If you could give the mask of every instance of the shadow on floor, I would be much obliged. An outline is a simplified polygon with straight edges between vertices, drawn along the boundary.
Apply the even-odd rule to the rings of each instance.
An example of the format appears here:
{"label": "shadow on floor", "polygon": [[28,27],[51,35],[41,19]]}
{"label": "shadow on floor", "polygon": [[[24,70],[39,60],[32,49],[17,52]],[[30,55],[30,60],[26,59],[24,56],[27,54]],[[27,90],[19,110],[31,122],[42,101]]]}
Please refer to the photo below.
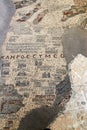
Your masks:
{"label": "shadow on floor", "polygon": [[[68,75],[67,75],[64,80],[65,81],[63,81],[59,84],[56,86],[56,99],[52,107],[47,106],[43,106],[39,108],[34,109],[27,114],[21,121],[18,129],[16,130],[51,130],[47,128],[55,119],[56,117],[62,113],[63,113],[63,112],[65,108],[66,103],[69,101],[71,93],[71,86],[70,81]],[[68,99],[67,97],[68,94]],[[63,102],[66,101],[65,103]]]}

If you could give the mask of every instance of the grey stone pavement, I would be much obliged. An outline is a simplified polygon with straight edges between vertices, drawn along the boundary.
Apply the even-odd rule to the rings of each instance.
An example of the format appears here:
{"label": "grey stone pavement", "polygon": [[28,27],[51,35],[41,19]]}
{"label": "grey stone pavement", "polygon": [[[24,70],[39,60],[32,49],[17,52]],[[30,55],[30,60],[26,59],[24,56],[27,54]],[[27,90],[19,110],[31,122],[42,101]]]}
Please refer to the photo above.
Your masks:
{"label": "grey stone pavement", "polygon": [[0,0],[0,53],[1,51],[1,45],[2,45],[5,38],[7,32],[9,28],[9,24],[13,15],[15,11],[14,5],[12,1],[10,0]]}

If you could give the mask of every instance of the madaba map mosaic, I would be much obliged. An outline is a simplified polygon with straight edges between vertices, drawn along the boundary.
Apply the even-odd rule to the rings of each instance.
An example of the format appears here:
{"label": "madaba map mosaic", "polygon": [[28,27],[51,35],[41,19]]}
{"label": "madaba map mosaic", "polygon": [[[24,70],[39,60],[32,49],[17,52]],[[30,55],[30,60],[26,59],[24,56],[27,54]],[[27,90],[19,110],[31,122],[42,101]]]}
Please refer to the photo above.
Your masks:
{"label": "madaba map mosaic", "polygon": [[87,130],[87,0],[12,0],[0,0],[0,130]]}

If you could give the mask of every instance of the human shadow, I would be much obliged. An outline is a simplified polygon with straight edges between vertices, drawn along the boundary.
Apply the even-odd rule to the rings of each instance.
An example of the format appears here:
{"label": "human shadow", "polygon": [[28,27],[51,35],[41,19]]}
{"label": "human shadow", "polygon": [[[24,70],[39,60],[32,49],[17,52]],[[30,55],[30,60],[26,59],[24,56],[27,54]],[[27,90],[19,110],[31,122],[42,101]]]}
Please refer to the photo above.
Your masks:
{"label": "human shadow", "polygon": [[17,130],[50,130],[47,128],[56,118],[57,117],[61,114],[62,114],[65,109],[65,106],[66,104],[69,100],[71,96],[71,86],[69,76],[67,75],[64,80],[65,81],[63,81],[56,86],[56,98],[54,103],[51,107],[47,106],[42,106],[42,107],[31,110],[25,117],[21,119],[19,127]]}

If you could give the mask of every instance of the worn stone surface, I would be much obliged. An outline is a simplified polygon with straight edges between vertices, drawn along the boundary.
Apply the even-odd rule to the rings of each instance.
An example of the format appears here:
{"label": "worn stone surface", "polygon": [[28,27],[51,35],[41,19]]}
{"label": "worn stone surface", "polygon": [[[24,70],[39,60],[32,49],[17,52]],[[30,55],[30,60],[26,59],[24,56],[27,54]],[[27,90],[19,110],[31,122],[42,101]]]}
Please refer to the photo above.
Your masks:
{"label": "worn stone surface", "polygon": [[65,31],[64,35],[63,36],[63,45],[64,55],[67,61],[67,63],[70,63],[72,59],[73,59],[79,54],[84,54],[82,55],[87,56],[87,31],[79,27],[75,27],[71,28]]}
{"label": "worn stone surface", "polygon": [[87,4],[87,0],[74,0],[75,5],[80,6],[85,6]]}
{"label": "worn stone surface", "polygon": [[80,93],[82,91],[86,92],[87,90],[87,57],[83,56],[85,55],[80,54],[76,56],[74,60],[73,60],[69,66],[70,71],[69,75],[70,74],[71,81],[72,85],[72,89],[77,93]]}
{"label": "worn stone surface", "polygon": [[[72,100],[75,93],[71,94],[71,88],[69,76],[67,76],[66,63],[65,57],[68,64],[72,59],[72,53],[75,56],[80,52],[86,55],[86,51],[80,50],[85,48],[86,42],[86,31],[79,28],[77,26],[82,18],[83,15],[86,16],[86,12],[83,14],[76,15],[65,21],[60,21],[63,15],[63,11],[71,8],[74,3],[73,0],[62,0],[64,1],[56,0],[30,0],[19,2],[19,0],[14,0],[14,5],[15,3],[17,9],[13,18],[11,22],[9,31],[8,32],[7,37],[4,43],[2,49],[4,57],[3,58],[2,68],[3,70],[1,74],[3,79],[2,86],[12,84],[15,88],[11,91],[7,88],[5,93],[3,89],[1,89],[1,98],[3,95],[3,93],[8,96],[2,108],[3,108],[2,114],[0,114],[0,126],[1,130],[25,130],[23,129],[30,130],[46,130],[48,127],[52,130],[71,130],[75,129],[75,130],[79,129],[83,130],[83,124],[86,130],[85,124],[86,120],[84,121],[85,116],[85,112],[77,111],[82,109],[84,105],[85,108],[85,98],[82,92],[80,98],[81,102],[76,103],[78,102],[71,103],[71,99]],[[64,52],[68,52],[64,58],[63,54],[63,50],[62,41],[64,45]],[[8,113],[8,110],[14,110],[14,113]],[[54,54],[58,54],[57,58],[54,59]],[[84,45],[82,46],[81,42],[84,42]],[[40,58],[39,54],[42,54],[42,57]],[[17,99],[14,103],[13,99]],[[14,108],[18,105],[18,109]],[[76,51],[75,49],[74,45],[76,45]],[[64,36],[65,40],[62,39]],[[64,42],[68,41],[67,44]],[[75,39],[73,43],[74,36]],[[49,54],[49,56],[44,54]],[[11,92],[9,96],[9,91]],[[9,102],[11,103],[9,107]],[[21,105],[24,104],[24,107]],[[70,103],[72,104],[70,107]],[[19,98],[21,101],[20,103]],[[28,54],[28,56],[25,55]]]}
{"label": "worn stone surface", "polygon": [[69,64],[69,74],[71,83],[72,93],[71,99],[69,101],[66,106],[66,110],[64,111],[64,115],[62,115],[58,118],[57,118],[55,122],[50,125],[50,128],[53,130],[63,130],[61,129],[66,130],[86,130],[87,128],[87,115],[86,117],[87,113],[87,57],[86,57],[81,54],[80,54],[78,55],[77,55],[73,61]]}
{"label": "worn stone surface", "polygon": [[15,10],[13,2],[10,0],[0,0],[0,46],[3,42],[8,29],[10,22]]}

